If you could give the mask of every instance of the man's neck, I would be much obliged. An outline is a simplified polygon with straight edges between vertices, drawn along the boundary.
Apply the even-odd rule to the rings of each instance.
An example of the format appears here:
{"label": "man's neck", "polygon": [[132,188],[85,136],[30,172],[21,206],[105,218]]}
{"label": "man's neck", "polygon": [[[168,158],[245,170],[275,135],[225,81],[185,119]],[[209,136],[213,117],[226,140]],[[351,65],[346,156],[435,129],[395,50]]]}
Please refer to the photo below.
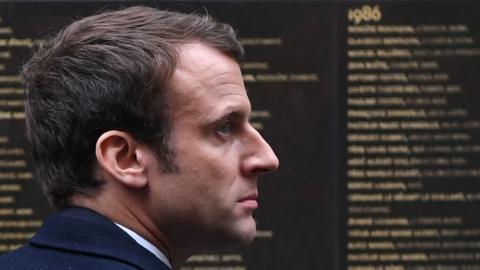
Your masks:
{"label": "man's neck", "polygon": [[[175,257],[170,247],[169,242],[165,236],[155,228],[152,223],[145,220],[138,216],[139,211],[134,211],[126,207],[122,204],[113,204],[106,202],[101,202],[94,198],[75,197],[71,199],[70,204],[73,206],[77,206],[87,208],[95,211],[101,214],[116,224],[121,224],[126,228],[127,228],[147,241],[162,253],[167,259],[170,265],[171,269],[179,269],[182,262],[174,259],[177,257]],[[151,225],[147,227],[146,223]]]}
{"label": "man's neck", "polygon": [[170,262],[163,252],[160,250],[147,240],[135,232],[126,227],[125,227],[120,224],[114,222],[116,225],[124,231],[131,237],[140,245],[149,251],[153,254],[164,263],[171,269],[172,268]]}

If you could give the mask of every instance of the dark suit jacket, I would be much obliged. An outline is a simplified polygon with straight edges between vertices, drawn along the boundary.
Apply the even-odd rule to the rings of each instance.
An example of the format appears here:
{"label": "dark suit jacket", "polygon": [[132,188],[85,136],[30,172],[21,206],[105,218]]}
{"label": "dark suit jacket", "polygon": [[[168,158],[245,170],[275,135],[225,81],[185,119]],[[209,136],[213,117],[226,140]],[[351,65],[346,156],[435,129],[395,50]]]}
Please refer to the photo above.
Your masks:
{"label": "dark suit jacket", "polygon": [[121,270],[143,269],[168,270],[169,268],[150,252],[138,244],[127,234],[112,222],[96,212],[84,208],[72,207],[64,210],[59,213],[49,216],[34,237],[23,247],[0,257],[0,269],[45,270],[67,269],[72,270],[106,270],[110,269]]}

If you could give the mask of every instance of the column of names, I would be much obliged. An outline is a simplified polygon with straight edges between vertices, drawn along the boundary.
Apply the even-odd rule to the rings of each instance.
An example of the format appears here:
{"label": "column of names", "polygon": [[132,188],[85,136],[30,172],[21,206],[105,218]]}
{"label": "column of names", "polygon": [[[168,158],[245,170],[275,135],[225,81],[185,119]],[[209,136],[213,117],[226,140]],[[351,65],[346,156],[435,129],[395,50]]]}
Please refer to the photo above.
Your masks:
{"label": "column of names", "polygon": [[473,114],[465,98],[470,89],[464,89],[464,77],[452,76],[451,67],[446,63],[461,63],[466,57],[479,57],[479,49],[469,25],[459,23],[449,24],[384,23],[384,15],[379,5],[365,5],[350,9],[346,41],[347,99],[346,112],[347,172],[347,236],[346,259],[349,270],[462,269],[480,269],[480,224],[471,221],[465,214],[465,206],[477,204],[480,198],[476,181],[480,173],[478,158],[480,151],[478,132],[480,125],[478,115]]}

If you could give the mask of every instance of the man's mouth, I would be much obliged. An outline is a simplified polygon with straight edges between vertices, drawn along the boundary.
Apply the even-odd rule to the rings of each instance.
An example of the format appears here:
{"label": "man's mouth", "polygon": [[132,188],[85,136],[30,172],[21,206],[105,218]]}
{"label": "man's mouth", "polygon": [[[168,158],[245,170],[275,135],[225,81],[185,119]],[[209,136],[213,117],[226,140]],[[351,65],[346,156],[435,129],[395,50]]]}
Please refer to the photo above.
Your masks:
{"label": "man's mouth", "polygon": [[254,209],[258,208],[258,204],[257,199],[258,199],[258,195],[257,193],[246,196],[238,201],[241,205],[247,208]]}

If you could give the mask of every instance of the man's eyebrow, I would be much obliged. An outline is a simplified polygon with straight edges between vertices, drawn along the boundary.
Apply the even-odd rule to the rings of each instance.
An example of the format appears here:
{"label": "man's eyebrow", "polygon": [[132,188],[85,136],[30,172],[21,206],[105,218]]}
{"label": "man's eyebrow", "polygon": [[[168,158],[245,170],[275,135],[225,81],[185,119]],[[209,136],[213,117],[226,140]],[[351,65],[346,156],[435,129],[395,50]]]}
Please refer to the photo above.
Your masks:
{"label": "man's eyebrow", "polygon": [[220,115],[222,115],[218,118],[222,120],[229,119],[235,119],[248,118],[250,114],[249,111],[245,110],[240,107],[234,106],[228,106],[230,107],[225,108]]}

